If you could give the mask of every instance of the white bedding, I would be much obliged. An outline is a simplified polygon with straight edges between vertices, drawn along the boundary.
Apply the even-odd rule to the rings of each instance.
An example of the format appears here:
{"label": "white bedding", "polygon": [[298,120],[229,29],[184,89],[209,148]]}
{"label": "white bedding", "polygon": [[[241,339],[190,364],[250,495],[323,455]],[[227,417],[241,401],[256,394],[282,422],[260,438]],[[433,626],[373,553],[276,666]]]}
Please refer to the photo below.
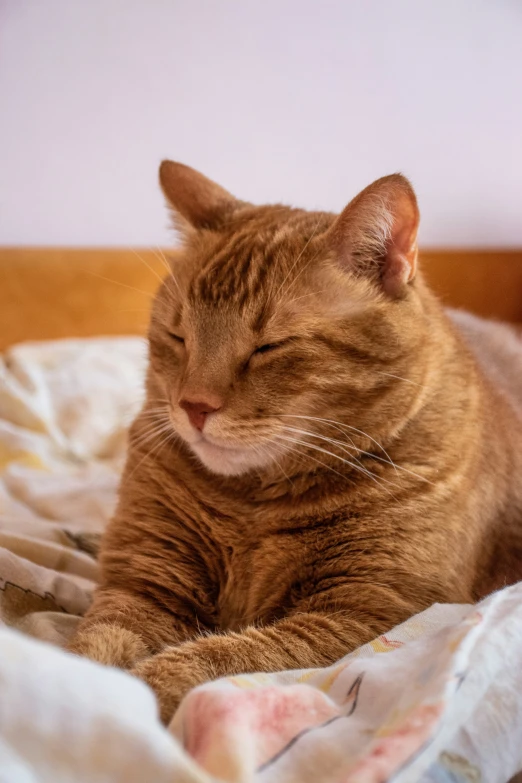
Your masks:
{"label": "white bedding", "polygon": [[376,783],[380,781],[439,783],[505,783],[522,765],[522,584],[497,593],[478,607],[436,606],[326,670],[239,676],[197,689],[186,698],[167,732],[158,722],[152,692],[128,675],[73,657],[60,650],[87,606],[98,574],[90,536],[101,531],[112,511],[125,448],[126,427],[141,403],[146,346],[140,339],[128,338],[29,344],[13,348],[0,364],[0,783],[99,781],[264,781],[278,783]]}

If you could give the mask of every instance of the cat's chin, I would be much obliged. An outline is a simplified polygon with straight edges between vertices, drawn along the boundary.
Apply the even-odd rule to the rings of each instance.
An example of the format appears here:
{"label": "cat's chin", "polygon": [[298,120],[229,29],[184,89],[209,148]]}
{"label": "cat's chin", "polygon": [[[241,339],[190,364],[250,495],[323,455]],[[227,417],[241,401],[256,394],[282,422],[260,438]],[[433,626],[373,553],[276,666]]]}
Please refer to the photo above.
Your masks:
{"label": "cat's chin", "polygon": [[253,469],[265,467],[269,465],[271,461],[268,455],[262,455],[252,448],[230,448],[216,445],[202,439],[196,443],[191,443],[190,448],[208,470],[219,475],[230,476],[236,476],[244,474]]}

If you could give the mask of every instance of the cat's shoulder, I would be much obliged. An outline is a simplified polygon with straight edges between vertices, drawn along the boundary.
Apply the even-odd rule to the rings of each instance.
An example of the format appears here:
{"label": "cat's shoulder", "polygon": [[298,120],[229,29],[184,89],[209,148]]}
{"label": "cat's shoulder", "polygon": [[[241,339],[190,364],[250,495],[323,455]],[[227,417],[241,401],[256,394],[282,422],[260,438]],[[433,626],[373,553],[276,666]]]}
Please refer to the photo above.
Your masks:
{"label": "cat's shoulder", "polygon": [[481,370],[492,383],[510,397],[512,402],[522,416],[522,327],[499,322],[482,318],[461,310],[447,309],[446,313],[472,352]]}

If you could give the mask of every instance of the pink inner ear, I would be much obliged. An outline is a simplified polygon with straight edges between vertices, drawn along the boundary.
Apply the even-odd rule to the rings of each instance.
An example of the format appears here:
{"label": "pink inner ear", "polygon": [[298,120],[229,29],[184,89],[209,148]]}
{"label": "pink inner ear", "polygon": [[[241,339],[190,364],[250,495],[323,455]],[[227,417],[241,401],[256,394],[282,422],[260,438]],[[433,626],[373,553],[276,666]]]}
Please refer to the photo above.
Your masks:
{"label": "pink inner ear", "polygon": [[405,193],[397,199],[393,207],[393,221],[391,229],[391,235],[388,241],[382,276],[383,285],[387,293],[393,296],[400,296],[407,284],[414,279],[416,273],[418,252],[417,237],[419,218],[418,209],[415,200]]}
{"label": "pink inner ear", "polygon": [[378,275],[380,283],[389,296],[399,298],[405,294],[407,284],[415,277],[417,257],[417,234],[419,222],[419,213],[414,191],[407,179],[400,174],[392,174],[375,181],[353,199],[334,222],[329,232],[329,239],[332,248],[345,269],[354,271],[358,275],[375,279]]}

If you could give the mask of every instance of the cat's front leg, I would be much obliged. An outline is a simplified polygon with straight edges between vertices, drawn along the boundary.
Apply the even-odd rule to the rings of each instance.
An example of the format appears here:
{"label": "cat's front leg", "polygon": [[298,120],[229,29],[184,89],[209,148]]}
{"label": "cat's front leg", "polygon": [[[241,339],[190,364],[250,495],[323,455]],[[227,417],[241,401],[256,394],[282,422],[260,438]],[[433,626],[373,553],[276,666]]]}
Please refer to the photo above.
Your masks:
{"label": "cat's front leg", "polygon": [[168,646],[183,641],[196,633],[196,622],[190,625],[179,616],[167,611],[157,602],[136,592],[113,588],[111,589],[98,589],[91,607],[67,646],[68,650],[103,664],[129,669],[143,659],[147,658]]}
{"label": "cat's front leg", "polygon": [[240,632],[215,633],[183,642],[137,664],[131,672],[148,683],[157,695],[162,721],[169,722],[183,697],[190,689],[210,680],[242,674],[329,666],[356,648],[385,632],[435,601],[447,599],[449,594],[439,585],[437,579],[413,577],[409,580],[402,576],[402,590],[392,586],[397,583],[396,572],[386,574],[382,569],[370,583],[352,582],[348,579],[332,584],[316,583],[329,589],[319,590],[293,607],[292,613],[270,625],[257,627],[251,626]]}
{"label": "cat's front leg", "polygon": [[[125,496],[116,515],[110,523],[104,539],[101,556],[101,583],[95,592],[92,604],[68,646],[69,650],[104,664],[130,669],[140,661],[168,647],[196,637],[199,632],[214,627],[212,598],[216,592],[208,562],[202,556],[205,552],[198,538],[171,513],[165,505],[150,494],[145,495],[141,484],[139,497],[132,494],[133,483],[127,483]],[[140,474],[141,483],[147,478]]]}
{"label": "cat's front leg", "polygon": [[139,663],[131,672],[146,682],[156,692],[162,721],[168,724],[184,695],[192,688],[207,681],[221,677],[261,671],[274,672],[281,670],[325,666],[333,663],[351,650],[374,637],[374,630],[338,613],[332,615],[317,613],[299,613],[266,627],[250,627],[239,633],[235,632],[205,636],[168,649]]}

